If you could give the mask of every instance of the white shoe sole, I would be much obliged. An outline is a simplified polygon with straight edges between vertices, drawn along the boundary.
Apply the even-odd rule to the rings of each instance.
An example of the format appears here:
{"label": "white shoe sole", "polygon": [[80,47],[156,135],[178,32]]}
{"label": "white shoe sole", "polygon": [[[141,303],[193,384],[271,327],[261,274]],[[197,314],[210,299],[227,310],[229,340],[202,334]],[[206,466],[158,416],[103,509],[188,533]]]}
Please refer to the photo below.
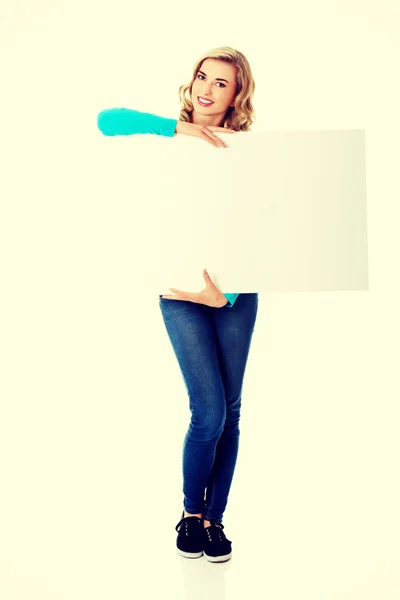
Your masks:
{"label": "white shoe sole", "polygon": [[184,557],[187,558],[199,558],[203,555],[203,551],[197,552],[198,553],[193,553],[185,552],[177,548],[177,551],[179,555]]}
{"label": "white shoe sole", "polygon": [[208,556],[204,551],[204,556],[208,561],[213,562],[224,562],[230,559],[232,555],[232,552],[228,553],[230,554],[215,557],[213,556]]}

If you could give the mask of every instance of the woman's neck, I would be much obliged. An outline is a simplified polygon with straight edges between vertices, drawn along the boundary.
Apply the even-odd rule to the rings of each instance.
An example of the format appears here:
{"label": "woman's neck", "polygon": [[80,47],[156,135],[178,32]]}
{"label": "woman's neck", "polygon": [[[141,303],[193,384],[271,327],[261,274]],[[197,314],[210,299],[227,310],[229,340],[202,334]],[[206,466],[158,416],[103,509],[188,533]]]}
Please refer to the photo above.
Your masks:
{"label": "woman's neck", "polygon": [[223,127],[225,115],[218,114],[210,116],[205,115],[201,115],[192,110],[190,117],[190,122],[196,124],[211,126]]}

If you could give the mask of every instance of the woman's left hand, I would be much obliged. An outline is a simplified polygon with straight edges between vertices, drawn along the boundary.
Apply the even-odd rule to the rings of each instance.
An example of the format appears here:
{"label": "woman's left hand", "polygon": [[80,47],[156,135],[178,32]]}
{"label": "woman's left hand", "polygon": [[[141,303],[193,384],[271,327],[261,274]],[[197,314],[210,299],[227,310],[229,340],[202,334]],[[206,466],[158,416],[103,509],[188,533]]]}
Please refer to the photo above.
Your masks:
{"label": "woman's left hand", "polygon": [[217,308],[220,308],[226,305],[228,301],[224,295],[215,285],[212,281],[205,268],[202,273],[206,283],[206,287],[199,294],[198,292],[194,293],[186,292],[173,288],[167,288],[174,292],[174,295],[163,295],[161,298],[173,300],[183,300],[198,303]]}

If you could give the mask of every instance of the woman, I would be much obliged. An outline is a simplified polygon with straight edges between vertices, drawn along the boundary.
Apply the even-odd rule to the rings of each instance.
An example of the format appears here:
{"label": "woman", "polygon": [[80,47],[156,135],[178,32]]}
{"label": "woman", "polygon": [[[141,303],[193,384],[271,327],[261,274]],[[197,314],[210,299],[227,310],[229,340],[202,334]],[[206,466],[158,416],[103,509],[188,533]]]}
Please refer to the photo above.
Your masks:
{"label": "woman", "polygon": [[[204,270],[205,288],[201,293],[190,293],[171,288],[175,295],[160,295],[159,301],[164,323],[180,367],[190,401],[191,421],[184,440],[183,455],[183,479],[184,509],[180,521],[176,526],[178,554],[188,558],[204,557],[213,562],[227,561],[231,556],[231,541],[226,538],[222,521],[234,472],[239,446],[239,422],[243,379],[258,308],[258,293],[222,294]],[[105,135],[127,135],[137,133],[153,133],[172,137],[175,133],[199,137],[218,147],[227,147],[213,132],[231,133],[249,130],[254,112],[252,101],[255,85],[248,61],[242,53],[229,47],[220,47],[204,54],[195,65],[191,83],[178,88],[182,108],[178,119],[169,119],[128,109],[111,109],[103,111],[98,115],[98,126]],[[185,96],[187,89],[190,93],[190,100]]]}

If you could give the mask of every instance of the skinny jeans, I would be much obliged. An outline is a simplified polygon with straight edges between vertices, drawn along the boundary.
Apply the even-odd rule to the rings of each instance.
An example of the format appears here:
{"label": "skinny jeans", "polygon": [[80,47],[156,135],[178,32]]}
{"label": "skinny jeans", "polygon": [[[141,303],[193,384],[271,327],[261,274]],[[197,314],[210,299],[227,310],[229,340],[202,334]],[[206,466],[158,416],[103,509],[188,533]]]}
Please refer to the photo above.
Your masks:
{"label": "skinny jeans", "polygon": [[164,299],[159,295],[159,304],[166,330],[179,365],[188,396],[191,419],[183,443],[182,473],[183,477],[183,507],[189,514],[201,513],[207,521],[221,522],[226,508],[238,454],[240,433],[239,424],[241,408],[243,381],[258,309],[258,293],[242,293],[237,297],[232,307],[216,308],[188,301]]}

